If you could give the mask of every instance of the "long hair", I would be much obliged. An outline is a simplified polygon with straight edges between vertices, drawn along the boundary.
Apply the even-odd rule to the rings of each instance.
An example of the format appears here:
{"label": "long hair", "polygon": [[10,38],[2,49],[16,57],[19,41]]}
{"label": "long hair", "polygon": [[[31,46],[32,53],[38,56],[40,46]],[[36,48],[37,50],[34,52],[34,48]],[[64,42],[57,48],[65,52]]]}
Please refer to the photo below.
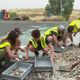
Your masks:
{"label": "long hair", "polygon": [[16,38],[17,39],[19,35],[15,33],[17,32],[13,31],[15,30],[11,31],[8,35],[6,39],[10,42],[12,46],[15,46],[16,42]]}

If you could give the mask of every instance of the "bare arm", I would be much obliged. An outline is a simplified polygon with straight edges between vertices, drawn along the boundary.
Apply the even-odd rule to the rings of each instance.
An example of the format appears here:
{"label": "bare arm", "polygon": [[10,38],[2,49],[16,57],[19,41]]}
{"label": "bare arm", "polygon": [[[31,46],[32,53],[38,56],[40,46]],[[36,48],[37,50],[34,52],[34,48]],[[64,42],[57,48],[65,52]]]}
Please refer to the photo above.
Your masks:
{"label": "bare arm", "polygon": [[21,46],[17,46],[14,48],[16,48],[15,53],[16,55],[19,49],[21,52],[25,52],[26,51],[25,48],[26,47],[22,48]]}
{"label": "bare arm", "polygon": [[50,52],[51,56],[50,54],[51,61],[53,64],[54,54],[54,50],[52,45],[51,44],[50,42],[48,46],[50,48]]}
{"label": "bare arm", "polygon": [[63,35],[63,46],[66,46],[67,36],[68,38],[68,33],[66,31]]}
{"label": "bare arm", "polygon": [[14,55],[13,51],[11,50],[9,46],[6,46],[6,50],[7,54],[9,57],[10,58],[18,58],[18,55]]}
{"label": "bare arm", "polygon": [[58,41],[56,36],[54,35],[53,34],[53,39],[56,44],[60,47],[61,47],[61,46]]}
{"label": "bare arm", "polygon": [[73,41],[73,39],[72,34],[74,33],[69,33],[69,36],[72,43]]}
{"label": "bare arm", "polygon": [[25,59],[28,60],[28,52],[30,44],[29,42],[26,46],[26,54]]}

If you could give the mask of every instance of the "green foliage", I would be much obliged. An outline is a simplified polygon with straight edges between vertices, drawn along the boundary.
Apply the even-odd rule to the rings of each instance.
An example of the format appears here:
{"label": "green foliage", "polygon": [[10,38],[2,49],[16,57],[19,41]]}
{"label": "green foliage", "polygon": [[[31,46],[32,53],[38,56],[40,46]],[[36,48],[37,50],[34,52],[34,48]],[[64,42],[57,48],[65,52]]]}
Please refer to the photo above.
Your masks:
{"label": "green foliage", "polygon": [[10,14],[9,12],[10,18],[15,17],[18,15],[14,12],[10,12]]}
{"label": "green foliage", "polygon": [[66,18],[67,21],[71,13],[73,8],[73,4],[74,0],[49,0],[49,4],[46,5],[45,10],[47,15],[60,15]]}
{"label": "green foliage", "polygon": [[80,20],[80,17],[77,19]]}

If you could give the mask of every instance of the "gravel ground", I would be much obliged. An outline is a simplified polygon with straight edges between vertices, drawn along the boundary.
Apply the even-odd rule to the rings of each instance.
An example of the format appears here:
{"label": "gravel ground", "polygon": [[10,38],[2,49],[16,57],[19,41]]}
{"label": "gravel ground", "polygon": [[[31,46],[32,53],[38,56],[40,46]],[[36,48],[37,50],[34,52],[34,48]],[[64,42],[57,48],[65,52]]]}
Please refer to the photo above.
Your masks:
{"label": "gravel ground", "polygon": [[75,47],[70,47],[70,49],[65,52],[61,53],[55,53],[54,63],[53,68],[53,73],[51,72],[32,72],[28,75],[29,76],[24,79],[26,80],[80,80],[80,64],[77,64],[74,68],[70,70],[69,68],[72,64],[78,60],[80,60],[80,48],[77,47],[79,46],[73,46]]}
{"label": "gravel ground", "polygon": [[[53,71],[51,72],[36,72],[34,71],[29,74],[25,79],[26,80],[80,80],[80,63],[73,67],[71,70],[69,69],[72,64],[79,60],[80,60],[80,48],[77,47],[79,46],[73,46],[75,47],[70,47],[69,50],[68,50],[65,52],[61,53],[57,53],[55,52],[54,62],[53,67]],[[2,80],[1,78],[0,80]]]}

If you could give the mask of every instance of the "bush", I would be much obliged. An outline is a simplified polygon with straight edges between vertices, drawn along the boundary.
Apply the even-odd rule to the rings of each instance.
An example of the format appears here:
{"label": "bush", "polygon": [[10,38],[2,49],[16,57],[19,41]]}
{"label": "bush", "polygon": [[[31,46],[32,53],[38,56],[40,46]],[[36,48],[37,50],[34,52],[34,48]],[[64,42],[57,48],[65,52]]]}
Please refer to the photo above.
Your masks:
{"label": "bush", "polygon": [[10,14],[9,12],[10,18],[15,17],[18,15],[14,12],[10,12]]}
{"label": "bush", "polygon": [[60,16],[56,16],[55,21],[64,21],[66,19],[64,17]]}
{"label": "bush", "polygon": [[49,16],[51,17],[46,17],[42,20],[45,21],[64,21],[66,19],[64,17],[60,16]]}

